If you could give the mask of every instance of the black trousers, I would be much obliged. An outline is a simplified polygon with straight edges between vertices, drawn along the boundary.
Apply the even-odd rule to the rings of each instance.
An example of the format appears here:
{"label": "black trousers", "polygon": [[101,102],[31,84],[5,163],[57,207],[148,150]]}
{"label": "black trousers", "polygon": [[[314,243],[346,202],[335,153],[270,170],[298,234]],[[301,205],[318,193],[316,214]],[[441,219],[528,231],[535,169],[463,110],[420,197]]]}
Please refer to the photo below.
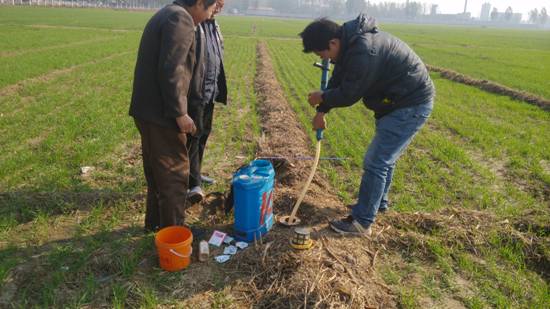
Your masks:
{"label": "black trousers", "polygon": [[196,135],[187,135],[187,147],[189,154],[189,161],[190,165],[189,174],[189,188],[202,185],[201,178],[201,170],[204,153],[207,141],[212,129],[212,124],[214,108],[214,102],[209,102],[209,103],[193,109],[193,111],[190,115],[195,122],[197,129]]}
{"label": "black trousers", "polygon": [[189,166],[188,153],[186,146],[187,138],[186,134],[173,129],[161,127],[135,118],[135,123],[141,136],[143,163],[144,172],[147,183],[147,194],[145,224],[145,229],[153,231],[165,227],[175,225],[183,225],[184,221],[187,195]]}

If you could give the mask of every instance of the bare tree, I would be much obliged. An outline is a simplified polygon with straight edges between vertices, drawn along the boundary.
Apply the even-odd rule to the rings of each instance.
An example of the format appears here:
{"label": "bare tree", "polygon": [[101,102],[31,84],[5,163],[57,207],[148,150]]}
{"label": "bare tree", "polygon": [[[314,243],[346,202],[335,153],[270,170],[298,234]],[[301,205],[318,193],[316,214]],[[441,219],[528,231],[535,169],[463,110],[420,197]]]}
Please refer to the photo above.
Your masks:
{"label": "bare tree", "polygon": [[365,10],[367,6],[366,2],[363,0],[347,0],[346,3],[346,9],[347,13],[351,15],[353,14],[354,15],[359,13],[365,11]]}
{"label": "bare tree", "polygon": [[548,20],[548,14],[546,8],[543,7],[540,12],[539,20],[540,24],[546,24]]}
{"label": "bare tree", "polygon": [[228,11],[236,10],[240,12],[243,12],[247,10],[250,4],[250,1],[248,0],[228,0],[225,2],[225,6]]}
{"label": "bare tree", "polygon": [[260,5],[259,0],[251,0],[250,3],[249,7],[253,9],[258,9]]}
{"label": "bare tree", "polygon": [[272,0],[269,2],[271,7],[277,11],[282,13],[295,12],[295,11],[298,7],[298,5],[297,1],[293,0]]}
{"label": "bare tree", "polygon": [[537,22],[538,18],[538,9],[536,8],[530,11],[529,12],[529,22],[535,24]]}
{"label": "bare tree", "polygon": [[504,17],[506,21],[511,21],[513,15],[513,11],[511,7],[510,6],[506,9]]}
{"label": "bare tree", "polygon": [[499,14],[498,9],[495,7],[494,7],[491,13],[491,20],[493,21],[497,21]]}
{"label": "bare tree", "polygon": [[422,4],[419,2],[407,2],[405,8],[405,15],[409,18],[414,18],[422,14]]}
{"label": "bare tree", "polygon": [[345,9],[345,5],[343,0],[330,0],[329,5],[331,12],[331,14],[335,15],[339,15],[343,13]]}

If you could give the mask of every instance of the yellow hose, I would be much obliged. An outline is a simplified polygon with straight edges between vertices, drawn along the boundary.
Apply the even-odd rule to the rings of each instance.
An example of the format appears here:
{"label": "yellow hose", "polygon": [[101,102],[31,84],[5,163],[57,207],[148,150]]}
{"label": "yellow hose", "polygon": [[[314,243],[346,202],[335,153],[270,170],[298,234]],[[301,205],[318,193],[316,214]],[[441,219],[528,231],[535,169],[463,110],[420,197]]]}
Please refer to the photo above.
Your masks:
{"label": "yellow hose", "polygon": [[300,205],[303,200],[312,181],[316,171],[319,162],[321,150],[321,140],[318,140],[316,148],[316,153],[314,163],[311,170],[309,177],[295,205],[289,218],[288,217],[288,222],[289,224],[293,224],[295,220],[295,217]]}

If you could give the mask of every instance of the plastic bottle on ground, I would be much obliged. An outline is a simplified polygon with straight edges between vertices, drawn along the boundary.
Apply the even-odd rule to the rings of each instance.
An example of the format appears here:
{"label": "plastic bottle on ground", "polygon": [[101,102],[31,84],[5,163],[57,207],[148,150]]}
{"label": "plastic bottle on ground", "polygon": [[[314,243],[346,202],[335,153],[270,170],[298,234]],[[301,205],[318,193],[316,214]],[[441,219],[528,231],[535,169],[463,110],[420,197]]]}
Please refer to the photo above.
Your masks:
{"label": "plastic bottle on ground", "polygon": [[202,262],[207,261],[207,260],[209,256],[209,245],[207,241],[206,240],[202,240],[199,245],[199,260]]}

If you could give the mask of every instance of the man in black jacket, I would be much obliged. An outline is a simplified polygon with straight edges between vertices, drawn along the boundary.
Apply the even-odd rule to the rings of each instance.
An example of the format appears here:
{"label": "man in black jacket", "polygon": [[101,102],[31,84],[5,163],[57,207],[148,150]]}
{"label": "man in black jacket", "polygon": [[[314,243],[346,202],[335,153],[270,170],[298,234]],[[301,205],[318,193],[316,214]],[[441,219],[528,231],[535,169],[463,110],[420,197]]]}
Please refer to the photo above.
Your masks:
{"label": "man in black jacket", "polygon": [[369,234],[377,213],[386,211],[388,207],[388,194],[396,161],[431,114],[435,93],[435,89],[425,65],[409,46],[400,40],[387,33],[379,31],[375,21],[361,14],[356,19],[341,25],[326,19],[319,19],[308,25],[300,35],[303,41],[304,53],[312,52],[324,59],[330,59],[335,65],[327,90],[310,92],[308,99],[310,105],[317,107],[317,112],[313,120],[313,129],[325,129],[325,115],[333,108],[351,106],[361,99],[366,107],[374,111],[376,122],[376,132],[364,158],[362,179],[357,204],[353,207],[351,215],[343,219],[330,222],[331,228],[342,234]]}
{"label": "man in black jacket", "polygon": [[136,64],[132,96],[129,114],[133,117],[141,136],[143,163],[147,186],[147,193],[145,226],[146,230],[154,230],[167,226],[183,224],[188,185],[189,163],[186,145],[186,134],[196,131],[194,121],[189,117],[187,109],[187,99],[190,82],[195,64],[195,26],[210,17],[215,9],[215,0],[177,0],[172,4],[167,6],[158,11],[147,23],[142,36]]}
{"label": "man in black jacket", "polygon": [[226,80],[223,62],[223,39],[217,23],[214,18],[223,8],[224,4],[224,0],[216,0],[216,8],[212,17],[200,24],[196,31],[200,33],[202,52],[197,54],[203,59],[198,60],[199,66],[194,77],[200,85],[198,92],[193,91],[189,99],[189,114],[194,121],[197,128],[197,133],[188,136],[187,146],[189,151],[190,167],[188,200],[192,203],[200,202],[204,198],[204,194],[201,187],[203,183],[211,184],[215,181],[212,178],[202,175],[201,170],[205,147],[212,128],[213,115],[214,109],[214,102],[227,103],[227,89]]}

